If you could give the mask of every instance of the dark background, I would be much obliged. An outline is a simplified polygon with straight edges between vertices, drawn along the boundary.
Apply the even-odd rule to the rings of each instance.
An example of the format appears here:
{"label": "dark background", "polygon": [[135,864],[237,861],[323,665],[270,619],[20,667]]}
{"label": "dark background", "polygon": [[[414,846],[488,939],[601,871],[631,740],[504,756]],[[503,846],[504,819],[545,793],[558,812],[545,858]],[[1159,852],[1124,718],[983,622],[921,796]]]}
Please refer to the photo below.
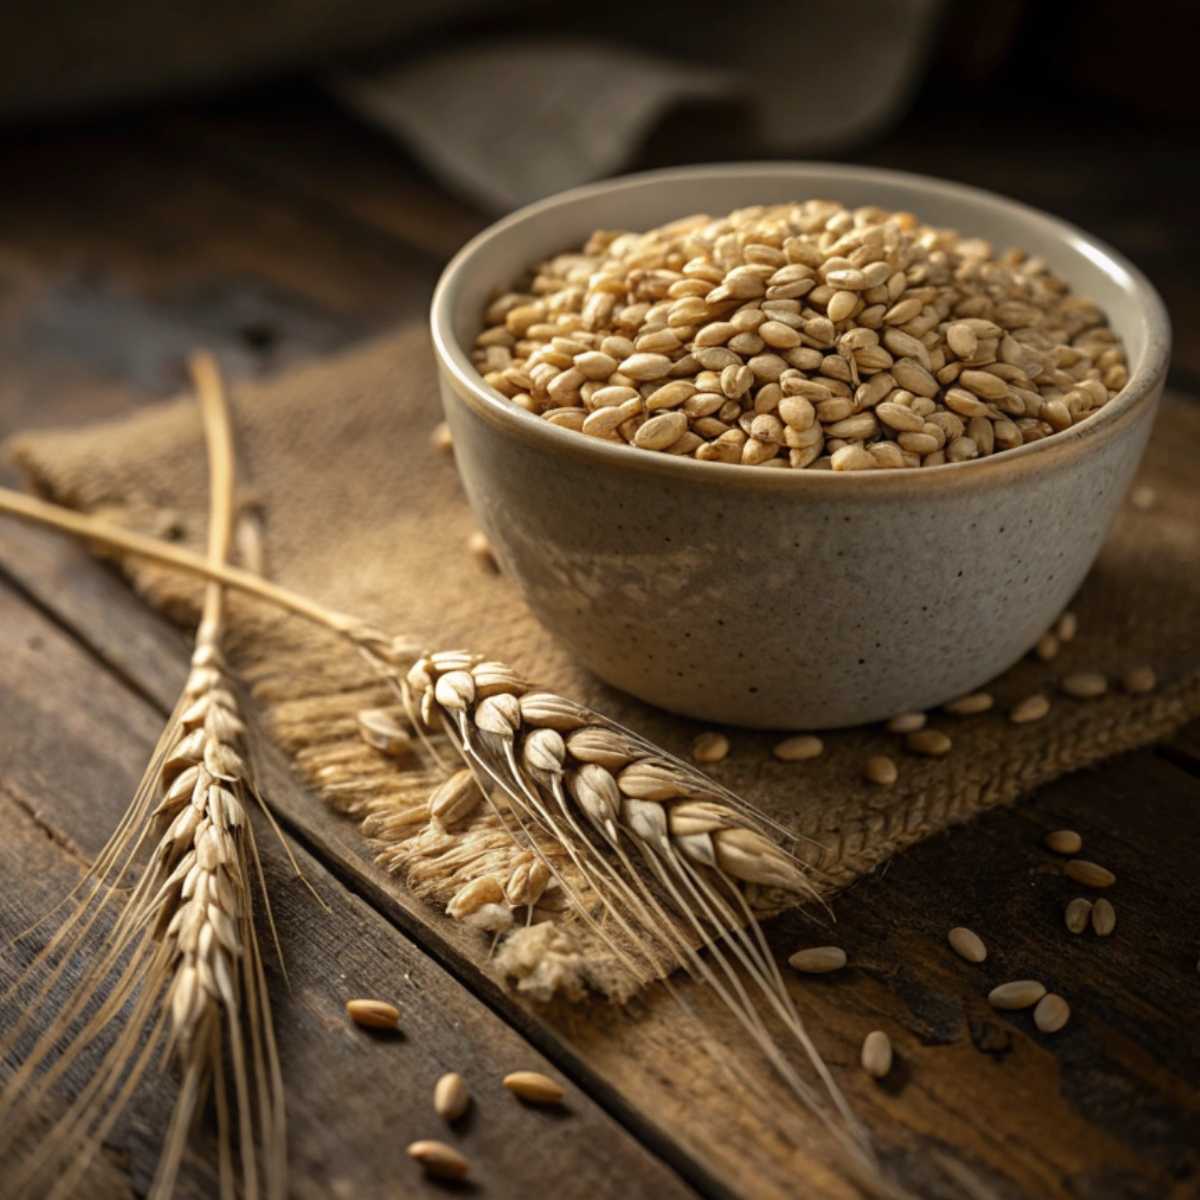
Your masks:
{"label": "dark background", "polygon": [[[744,23],[743,49],[759,38],[785,43],[802,83],[814,62],[843,59],[847,94],[874,86],[856,67],[856,45],[813,39],[805,3],[605,5],[574,15],[558,4],[396,3],[266,0],[258,4],[119,1],[101,7],[51,1],[8,13],[6,45],[0,49],[0,304],[18,317],[0,325],[0,351],[35,348],[52,378],[68,367],[134,382],[149,398],[177,385],[182,352],[199,336],[216,346],[235,373],[259,373],[419,315],[438,268],[464,239],[495,215],[403,137],[348,110],[331,80],[376,66],[403,72],[445,49],[553,33],[707,66],[719,63],[728,21]],[[1036,3],[1031,0],[931,1],[920,69],[872,128],[820,155],[932,174],[994,189],[1067,218],[1108,240],[1140,266],[1163,292],[1176,330],[1174,385],[1200,393],[1200,240],[1195,219],[1200,120],[1191,3]],[[684,162],[790,156],[794,150],[755,138],[753,105],[724,102],[677,104],[628,150],[622,170]],[[332,252],[362,281],[357,295],[334,289],[318,261]],[[853,7],[856,37],[869,41],[886,0]],[[5,430],[39,421],[29,405],[19,415],[0,409]],[[795,115],[798,143],[808,136],[804,101]],[[389,287],[395,269],[415,286]],[[739,68],[753,77],[753,56]]]}

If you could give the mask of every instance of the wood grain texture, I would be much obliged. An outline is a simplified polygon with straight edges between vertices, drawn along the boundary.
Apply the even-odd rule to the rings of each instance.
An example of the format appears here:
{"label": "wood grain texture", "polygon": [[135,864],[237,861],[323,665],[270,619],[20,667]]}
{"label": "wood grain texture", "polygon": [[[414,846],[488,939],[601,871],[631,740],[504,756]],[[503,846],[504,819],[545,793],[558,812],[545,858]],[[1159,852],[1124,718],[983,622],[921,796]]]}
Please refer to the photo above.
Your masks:
{"label": "wood grain texture", "polygon": [[[928,1155],[933,1147],[960,1159],[1004,1194],[1035,1196],[1136,1195],[1128,1180],[1152,1181],[1159,1194],[1185,1196],[1200,1176],[1200,1046],[1189,1033],[1186,1013],[1200,1014],[1194,975],[1200,907],[1188,887],[1200,840],[1196,782],[1157,752],[1144,751],[1056,783],[1035,799],[912,850],[838,899],[832,927],[820,913],[792,914],[772,923],[770,937],[781,959],[798,945],[832,941],[848,948],[852,966],[838,978],[794,980],[795,1001],[843,1084],[906,1180],[930,1195],[955,1195]],[[625,1012],[601,1006],[528,1010],[471,965],[464,951],[471,934],[416,901],[374,864],[356,828],[298,790],[275,765],[268,792],[283,819],[359,894],[402,928],[412,931],[471,988],[649,1140],[670,1139],[685,1152],[696,1180],[711,1176],[735,1195],[788,1196],[798,1165],[823,1195],[843,1194],[818,1162],[827,1148],[795,1111],[786,1093],[764,1075],[759,1096],[730,1086],[668,996],[651,991]],[[1088,853],[1117,872],[1118,933],[1112,939],[1072,938],[1062,924],[1061,907],[1080,890],[1059,875],[1060,861],[1040,846],[1043,832],[1060,826],[1081,829]],[[995,1014],[984,1001],[990,986],[1013,977],[1039,977],[1073,1003],[1072,1025],[1055,1037],[1035,1033],[1028,1014]],[[856,1066],[860,1040],[876,1026],[890,1032],[900,1065],[882,1086],[863,1077]],[[954,957],[944,940],[950,926],[961,923],[977,930],[990,946],[989,963],[973,968]],[[723,1043],[738,1044],[738,1031],[711,1000],[684,987],[688,999]],[[118,659],[123,670],[146,687],[154,669],[129,652]],[[86,604],[72,618],[85,633],[112,623],[89,618]],[[1175,897],[1188,897],[1179,920],[1163,923]]]}
{"label": "wood grain texture", "polygon": [[[406,1143],[421,1137],[447,1137],[475,1163],[474,1178],[489,1194],[519,1196],[543,1188],[570,1198],[627,1195],[627,1179],[638,1179],[647,1196],[683,1197],[693,1193],[586,1096],[572,1089],[562,1112],[525,1108],[502,1088],[501,1078],[519,1068],[554,1073],[556,1069],[360,898],[341,886],[301,848],[296,851],[302,872],[328,910],[321,907],[291,871],[269,828],[259,821],[257,831],[288,976],[286,983],[268,949],[271,990],[287,1094],[293,1196],[391,1197],[401,1185],[411,1194],[436,1193],[405,1155]],[[9,588],[0,587],[0,702],[6,715],[0,749],[6,767],[0,781],[0,805],[7,819],[0,854],[6,886],[0,926],[3,944],[37,920],[77,880],[82,862],[97,852],[126,803],[162,724],[160,713],[134,695],[71,639]],[[157,1085],[133,1116],[132,1132],[113,1139],[105,1154],[121,1156],[134,1188],[147,1186],[171,1091]],[[474,1112],[449,1132],[432,1111],[432,1085],[448,1069],[464,1074],[475,1096]],[[402,1011],[400,1036],[373,1036],[348,1023],[343,1004],[355,996],[388,998]],[[215,1189],[203,1156],[185,1194],[211,1195]],[[23,960],[39,945],[37,937],[21,942],[17,952]]]}
{"label": "wood grain texture", "polygon": [[[1200,1191],[1200,1075],[1197,894],[1193,879],[1200,835],[1200,725],[1163,750],[1134,753],[905,854],[837,900],[832,927],[822,913],[789,914],[769,930],[780,956],[802,944],[834,941],[847,947],[852,965],[838,978],[793,980],[796,1004],[898,1173],[923,1197],[963,1195],[937,1164],[944,1152],[1007,1197],[1181,1198]],[[424,305],[436,264],[472,223],[370,138],[339,136],[341,117],[310,113],[311,142],[287,141],[288,116],[269,107],[246,114],[204,111],[22,147],[25,187],[0,197],[1,345],[11,352],[0,394],[0,430],[108,414],[175,390],[180,348],[208,340],[233,370],[253,374],[367,333]],[[415,901],[374,865],[357,831],[300,790],[277,760],[267,766],[270,798],[289,828],[318,859],[305,868],[336,909],[332,925],[280,876],[293,959],[312,956],[314,973],[281,1012],[293,1106],[294,1164],[331,1192],[345,1170],[349,1195],[410,1181],[395,1122],[415,1085],[408,1059],[391,1069],[345,1040],[329,961],[406,997],[405,971],[424,981],[433,1006],[495,1039],[497,1060],[532,1045],[707,1194],[772,1198],[846,1195],[821,1162],[824,1143],[765,1073],[757,1090],[731,1085],[667,997],[654,991],[624,1011],[603,1007],[530,1009],[471,967],[463,951],[470,934]],[[0,615],[4,803],[24,833],[3,868],[32,899],[55,870],[51,895],[107,830],[183,677],[187,643],[85,552],[36,532],[0,528],[0,564],[17,586]],[[1032,155],[1016,189],[1010,175],[1018,143],[1001,156],[970,147],[950,172],[1070,214],[1139,256],[1156,251],[1146,224]],[[1039,835],[1063,824],[1083,831],[1089,854],[1117,870],[1118,931],[1109,941],[1069,937],[1060,920],[1068,891]],[[607,1161],[587,1157],[568,1127],[552,1125],[559,1171],[581,1195],[673,1193],[627,1136]],[[992,983],[1028,974],[1043,978],[1073,1003],[1072,1024],[1056,1036],[1037,1035],[1027,1014],[995,1015],[983,999]],[[939,142],[904,130],[869,158],[946,174],[947,129]],[[879,1085],[856,1067],[862,1035],[886,1028],[897,1047],[897,1069]],[[510,1171],[503,1147],[480,1141],[490,1195],[543,1184]],[[959,922],[977,929],[992,949],[988,964],[972,968],[949,953],[944,933]],[[427,1044],[381,1048],[397,1057],[419,1052],[422,1072],[442,1065],[446,1032],[431,1018]],[[102,339],[73,333],[117,298],[126,302]],[[739,1042],[725,1017],[691,992],[718,1044]],[[1154,260],[1178,275],[1168,294],[1195,295],[1191,276],[1162,253]],[[54,651],[44,662],[10,639],[9,625]],[[65,681],[40,693],[30,682],[50,662]],[[145,1171],[152,1128],[128,1159]],[[504,1133],[528,1150],[530,1126]],[[9,720],[12,696],[20,699],[21,723]],[[271,338],[253,324],[269,311]],[[329,1095],[313,1094],[329,1067]]]}

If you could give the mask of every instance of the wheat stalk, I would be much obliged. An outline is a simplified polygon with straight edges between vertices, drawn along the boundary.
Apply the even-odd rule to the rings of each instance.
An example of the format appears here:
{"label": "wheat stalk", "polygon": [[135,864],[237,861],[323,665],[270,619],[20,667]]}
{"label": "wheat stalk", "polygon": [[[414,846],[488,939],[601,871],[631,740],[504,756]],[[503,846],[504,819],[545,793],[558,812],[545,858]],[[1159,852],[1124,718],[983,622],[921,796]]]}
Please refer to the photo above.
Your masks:
{"label": "wheat stalk", "polygon": [[[865,1190],[881,1195],[900,1194],[880,1173],[868,1137],[847,1103],[796,1012],[744,890],[746,884],[809,891],[803,871],[775,840],[787,832],[686,763],[585,707],[548,692],[531,691],[510,667],[461,650],[422,655],[407,638],[391,638],[367,624],[235,568],[212,565],[186,551],[0,488],[0,511],[46,524],[259,597],[345,637],[378,673],[396,687],[431,753],[439,757],[427,734],[444,731],[486,795],[497,789],[509,800],[507,812],[488,801],[514,838],[528,848],[561,887],[592,932],[635,977],[662,976],[679,966],[713,990],[804,1105],[828,1124],[845,1168]],[[835,1106],[833,1114],[788,1060],[753,997],[755,993],[807,1055]],[[620,934],[615,937],[539,844],[538,829],[561,849]]]}
{"label": "wheat stalk", "polygon": [[[88,1082],[37,1147],[6,1174],[6,1196],[56,1197],[72,1195],[95,1153],[150,1068],[174,1062],[181,1078],[152,1190],[153,1196],[171,1195],[193,1119],[211,1091],[217,1104],[220,1193],[273,1196],[284,1195],[286,1170],[283,1095],[261,956],[253,920],[252,892],[263,876],[246,810],[256,799],[242,747],[245,729],[219,647],[224,615],[223,586],[209,582],[188,679],[123,820],[76,891],[67,919],[5,998],[25,1004],[25,1014],[8,1033],[6,1049],[18,1043],[45,1002],[58,1003],[56,1012],[0,1095],[0,1159],[28,1138],[28,1114],[37,1111],[55,1082],[97,1046],[104,1047]],[[211,498],[208,563],[219,567],[227,559],[233,524],[232,430],[214,362],[200,354],[191,362],[210,444]],[[135,862],[144,846],[153,845],[145,872],[130,886]],[[74,971],[81,972],[64,997],[57,988]],[[232,1161],[235,1131],[240,1163]]]}
{"label": "wheat stalk", "polygon": [[[492,807],[543,864],[596,935],[635,976],[665,976],[664,964],[681,967],[713,990],[803,1103],[827,1122],[845,1152],[869,1176],[875,1174],[874,1158],[866,1135],[801,1022],[743,889],[748,884],[813,894],[799,863],[774,840],[787,832],[684,761],[581,704],[550,692],[532,690],[509,666],[458,650],[421,656],[407,673],[401,688],[406,708],[417,729],[445,731],[487,795],[498,788],[509,801],[509,814]],[[776,1042],[746,986],[744,976],[805,1051],[842,1120],[832,1121],[813,1088],[799,1076]],[[542,850],[535,827],[560,847],[623,938],[614,937],[590,912],[588,902]],[[630,857],[631,849],[648,871],[639,871]]]}

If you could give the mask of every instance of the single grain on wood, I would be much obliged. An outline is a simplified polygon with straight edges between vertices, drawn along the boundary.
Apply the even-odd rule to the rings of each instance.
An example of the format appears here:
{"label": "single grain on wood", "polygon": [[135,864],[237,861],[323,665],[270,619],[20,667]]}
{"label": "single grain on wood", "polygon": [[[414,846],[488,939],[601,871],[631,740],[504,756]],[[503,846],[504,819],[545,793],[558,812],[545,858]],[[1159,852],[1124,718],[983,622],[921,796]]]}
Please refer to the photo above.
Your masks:
{"label": "single grain on wood", "polygon": [[1074,881],[1093,888],[1106,888],[1112,886],[1116,879],[1115,874],[1106,868],[1090,861],[1079,859],[1072,859],[1064,865],[1064,873]]}
{"label": "single grain on wood", "polygon": [[1057,853],[1071,855],[1077,854],[1082,848],[1083,840],[1080,834],[1073,830],[1062,829],[1049,832],[1044,839],[1044,844],[1051,850]]}
{"label": "single grain on wood", "polygon": [[1044,1033],[1052,1033],[1060,1031],[1068,1022],[1070,1015],[1070,1007],[1064,998],[1054,993],[1047,993],[1037,1004],[1034,1011],[1034,1021],[1037,1028]]}
{"label": "single grain on wood", "polygon": [[1082,897],[1075,897],[1065,907],[1064,919],[1067,929],[1074,934],[1082,933],[1088,924],[1093,908],[1092,902]]}
{"label": "single grain on wood", "polygon": [[773,747],[772,753],[778,760],[788,762],[809,760],[818,757],[822,754],[824,747],[821,739],[812,735],[795,735],[782,740]]}
{"label": "single grain on wood", "polygon": [[728,738],[725,734],[718,731],[704,731],[694,739],[692,750],[692,756],[695,761],[702,764],[710,764],[719,762],[726,758],[730,749],[730,743]]}
{"label": "single grain on wood", "polygon": [[1095,902],[1091,912],[1091,921],[1094,932],[1100,937],[1108,937],[1114,932],[1116,925],[1116,915],[1114,907],[1106,898],[1101,897]]}
{"label": "single grain on wood", "polygon": [[847,960],[846,952],[842,948],[834,946],[821,946],[801,949],[790,955],[788,961],[790,966],[801,973],[810,974],[830,973],[845,967]]}
{"label": "single grain on wood", "polygon": [[893,1060],[893,1048],[889,1037],[884,1031],[876,1030],[869,1033],[864,1040],[861,1052],[861,1060],[864,1070],[874,1078],[883,1078],[890,1072]]}
{"label": "single grain on wood", "polygon": [[954,927],[949,931],[948,941],[952,949],[966,961],[977,964],[985,961],[987,957],[987,948],[982,939],[973,931],[965,927]]}
{"label": "single grain on wood", "polygon": [[437,1140],[427,1139],[413,1142],[407,1148],[408,1155],[422,1166],[430,1176],[451,1180],[464,1180],[469,1172],[469,1164],[465,1157],[452,1147]]}
{"label": "single grain on wood", "polygon": [[503,1084],[508,1090],[523,1100],[537,1105],[551,1105],[558,1104],[563,1100],[565,1093],[561,1085],[543,1074],[531,1071],[517,1071],[504,1077]]}
{"label": "single grain on wood", "polygon": [[1050,710],[1050,701],[1044,694],[1036,693],[1021,701],[1010,711],[1010,720],[1016,724],[1030,723],[1044,718]]}
{"label": "single grain on wood", "polygon": [[459,1073],[451,1072],[442,1076],[436,1083],[433,1096],[433,1104],[436,1114],[448,1121],[453,1121],[463,1115],[470,1103],[470,1094],[464,1079]]}
{"label": "single grain on wood", "polygon": [[992,695],[986,692],[980,691],[963,696],[944,705],[944,709],[947,713],[960,716],[980,714],[989,710],[993,707],[994,701]]}
{"label": "single grain on wood", "polygon": [[946,734],[938,730],[930,729],[923,729],[908,734],[906,738],[906,744],[910,751],[927,757],[941,757],[949,753],[952,746],[952,741]]}
{"label": "single grain on wood", "polygon": [[992,989],[988,996],[988,1000],[992,1007],[1003,1010],[1017,1010],[1034,1006],[1046,993],[1046,988],[1041,982],[1034,980],[1017,980],[1000,985]]}
{"label": "single grain on wood", "polygon": [[355,999],[346,1002],[346,1012],[357,1025],[365,1028],[382,1029],[396,1029],[399,1022],[399,1010],[393,1005],[384,1001],[372,999]]}

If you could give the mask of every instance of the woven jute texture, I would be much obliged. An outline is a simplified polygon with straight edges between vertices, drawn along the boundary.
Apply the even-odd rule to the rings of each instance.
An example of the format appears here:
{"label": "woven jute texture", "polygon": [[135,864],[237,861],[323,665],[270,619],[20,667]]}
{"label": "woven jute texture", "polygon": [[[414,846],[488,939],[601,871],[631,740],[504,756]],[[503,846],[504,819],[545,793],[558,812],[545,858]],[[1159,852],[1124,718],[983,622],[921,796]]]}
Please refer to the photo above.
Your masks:
{"label": "woven jute texture", "polygon": [[[1200,404],[1166,403],[1137,484],[1153,486],[1157,502],[1147,511],[1126,502],[1108,543],[1074,604],[1080,632],[1052,663],[1024,660],[994,683],[995,710],[969,719],[935,714],[930,723],[953,736],[953,750],[944,760],[915,757],[880,726],[832,733],[820,759],[793,765],[771,759],[772,736],[732,733],[733,751],[711,774],[797,832],[796,853],[812,866],[819,892],[829,895],[905,847],[993,806],[1011,802],[1052,778],[1165,736],[1200,712],[1200,541],[1194,464],[1200,460]],[[236,393],[241,456],[265,525],[266,570],[279,581],[396,634],[413,634],[432,649],[471,648],[511,663],[526,677],[587,703],[684,757],[700,727],[614,692],[575,664],[567,650],[535,623],[510,580],[486,571],[466,549],[473,522],[450,457],[432,450],[429,436],[441,414],[426,331],[414,329]],[[356,818],[379,812],[392,817],[384,859],[414,890],[440,905],[477,874],[505,875],[518,851],[488,815],[446,832],[429,827],[425,802],[437,774],[428,768],[406,770],[361,743],[354,714],[390,698],[357,657],[320,632],[250,601],[236,603],[232,660],[258,701],[265,731],[287,751],[299,772],[326,801]],[[10,448],[39,489],[59,501],[153,531],[175,523],[185,543],[202,546],[207,472],[198,412],[185,398],[115,423],[21,438]],[[571,941],[555,943],[575,963],[569,979],[621,999],[637,986],[554,905],[552,892],[545,907]],[[1135,663],[1153,666],[1161,683],[1153,694],[1130,696],[1115,686],[1100,700],[1072,700],[1055,692],[1055,680],[1074,670],[1099,670],[1114,679]],[[194,621],[199,589],[187,580],[132,562],[124,564],[139,591],[183,623]],[[1012,703],[1042,688],[1054,698],[1050,716],[1036,724],[1015,727],[1005,717]],[[884,790],[864,782],[863,763],[876,752],[892,755],[901,770],[896,786]],[[556,981],[527,961],[525,986],[543,994]],[[929,654],[958,653],[928,629]],[[489,941],[480,935],[480,962],[488,957]]]}

